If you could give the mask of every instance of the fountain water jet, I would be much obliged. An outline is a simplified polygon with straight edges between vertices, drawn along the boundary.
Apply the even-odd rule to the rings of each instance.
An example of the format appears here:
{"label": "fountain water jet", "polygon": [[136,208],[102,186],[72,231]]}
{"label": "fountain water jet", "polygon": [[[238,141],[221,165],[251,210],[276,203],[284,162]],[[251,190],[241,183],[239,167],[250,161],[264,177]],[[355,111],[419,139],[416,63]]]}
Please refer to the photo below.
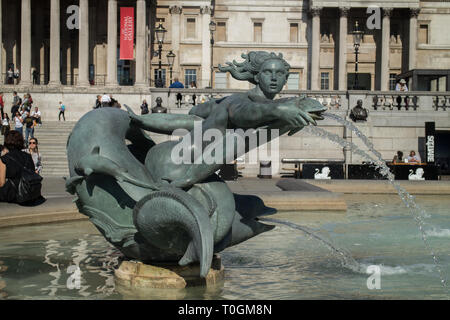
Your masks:
{"label": "fountain water jet", "polygon": [[338,136],[318,127],[309,126],[305,127],[308,132],[320,137],[325,138],[344,147],[348,148],[353,152],[374,163],[375,166],[383,176],[387,178],[391,185],[396,189],[399,196],[402,201],[412,214],[417,225],[426,248],[430,253],[439,275],[442,286],[448,291],[447,282],[439,262],[435,253],[428,242],[424,228],[424,222],[422,217],[426,217],[427,215],[424,209],[420,208],[414,201],[414,197],[407,192],[407,191],[394,181],[395,177],[387,166],[382,158],[380,153],[374,149],[373,145],[361,131],[350,122],[334,114],[328,113],[324,113],[323,116],[333,119],[340,123],[355,133],[375,156],[374,157],[359,148],[353,143],[345,140]]}

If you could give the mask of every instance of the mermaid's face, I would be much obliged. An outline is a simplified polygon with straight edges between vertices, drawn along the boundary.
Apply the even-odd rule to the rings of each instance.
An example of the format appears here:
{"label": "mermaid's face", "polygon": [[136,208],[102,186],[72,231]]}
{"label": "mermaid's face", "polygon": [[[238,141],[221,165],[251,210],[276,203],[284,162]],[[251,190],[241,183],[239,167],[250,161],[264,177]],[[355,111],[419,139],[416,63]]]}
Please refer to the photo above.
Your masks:
{"label": "mermaid's face", "polygon": [[257,75],[255,80],[258,82],[259,86],[264,93],[275,94],[280,92],[285,84],[287,80],[287,71],[282,61],[278,59],[269,59],[262,64],[260,71]]}

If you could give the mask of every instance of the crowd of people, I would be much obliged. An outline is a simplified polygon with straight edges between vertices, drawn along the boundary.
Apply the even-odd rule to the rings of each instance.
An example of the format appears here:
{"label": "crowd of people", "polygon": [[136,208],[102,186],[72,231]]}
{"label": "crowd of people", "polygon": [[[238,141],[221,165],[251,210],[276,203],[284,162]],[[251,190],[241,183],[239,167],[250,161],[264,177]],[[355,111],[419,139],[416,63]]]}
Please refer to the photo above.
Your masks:
{"label": "crowd of people", "polygon": [[96,109],[106,107],[110,107],[121,108],[121,104],[115,99],[114,99],[110,93],[109,95],[105,93],[102,95],[97,95],[97,97],[93,109]]}
{"label": "crowd of people", "polygon": [[3,93],[0,93],[1,117],[1,133],[4,137],[11,129],[11,121],[14,126],[14,130],[22,134],[25,134],[25,143],[28,147],[29,138],[34,138],[35,128],[38,126],[42,125],[41,114],[38,106],[33,106],[33,99],[29,93],[24,94],[23,99],[19,97],[15,90],[13,93],[13,101],[11,109],[11,118],[4,109]]}
{"label": "crowd of people", "polygon": [[[4,145],[0,145],[1,152],[0,171],[0,201],[14,202],[11,191],[14,185],[14,180],[19,173],[16,167],[18,163],[26,167],[30,167],[37,174],[41,174],[42,170],[42,158],[38,146],[38,141],[35,136],[35,128],[42,125],[41,111],[38,106],[34,105],[33,99],[29,93],[24,94],[22,99],[15,90],[13,93],[10,117],[5,109],[5,103],[3,97],[3,93],[0,92],[0,109],[1,113],[0,130],[1,134],[4,138]],[[10,179],[13,183],[7,183]],[[60,101],[60,110],[62,104]]]}

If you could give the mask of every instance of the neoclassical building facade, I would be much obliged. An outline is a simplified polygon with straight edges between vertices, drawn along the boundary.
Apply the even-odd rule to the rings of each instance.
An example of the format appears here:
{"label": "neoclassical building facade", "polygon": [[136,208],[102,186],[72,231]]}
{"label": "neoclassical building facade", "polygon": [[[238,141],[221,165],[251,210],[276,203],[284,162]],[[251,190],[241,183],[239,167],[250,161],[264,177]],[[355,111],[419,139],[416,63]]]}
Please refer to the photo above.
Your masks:
{"label": "neoclassical building facade", "polygon": [[[239,58],[241,53],[253,50],[281,52],[292,67],[286,90],[345,90],[353,88],[355,73],[355,58],[352,31],[357,21],[364,33],[358,54],[358,79],[361,90],[392,90],[400,74],[408,78],[413,89],[449,91],[450,37],[448,26],[450,19],[450,1],[410,0],[385,1],[269,0],[14,0],[0,0],[1,25],[1,83],[7,82],[7,71],[19,69],[20,78],[14,81],[23,87],[32,85],[55,87],[73,86],[82,87],[100,86],[111,87],[123,86],[154,87],[156,77],[161,77],[165,86],[170,84],[170,74],[189,86],[194,80],[199,88],[247,88],[248,84],[240,83],[218,69],[218,65]],[[135,7],[134,60],[119,60],[120,7]],[[163,69],[159,70],[158,44],[154,29],[160,24],[167,30],[162,44],[161,63]],[[174,63],[170,67],[166,56],[171,50],[175,55]],[[211,42],[210,22],[216,23]],[[368,11],[368,6],[379,6]]]}

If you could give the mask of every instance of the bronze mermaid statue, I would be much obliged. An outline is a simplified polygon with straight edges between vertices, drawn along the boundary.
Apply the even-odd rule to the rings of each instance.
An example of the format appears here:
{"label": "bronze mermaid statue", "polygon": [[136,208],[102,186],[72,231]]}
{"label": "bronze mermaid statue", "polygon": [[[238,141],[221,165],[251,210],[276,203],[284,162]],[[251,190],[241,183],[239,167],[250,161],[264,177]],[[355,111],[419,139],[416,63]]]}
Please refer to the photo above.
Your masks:
{"label": "bronze mermaid statue", "polygon": [[[122,252],[125,258],[137,260],[147,263],[177,263],[181,265],[200,263],[200,277],[206,277],[214,254],[273,228],[258,221],[258,217],[275,213],[275,209],[266,207],[261,199],[255,196],[233,194],[225,182],[220,179],[216,173],[228,159],[235,159],[255,147],[246,140],[244,149],[226,148],[221,160],[211,163],[203,160],[204,151],[213,144],[225,146],[229,131],[239,129],[279,129],[279,135],[287,133],[291,135],[323,118],[321,114],[326,110],[318,101],[303,96],[280,99],[274,99],[287,82],[290,66],[281,55],[257,50],[242,55],[244,62],[227,62],[227,66],[219,66],[220,71],[229,72],[236,79],[252,83],[256,86],[249,91],[211,100],[193,107],[188,114],[155,113],[137,116],[126,106],[128,112],[113,108],[101,108],[90,111],[79,120],[68,139],[67,148],[70,176],[66,181],[67,191],[76,195],[76,204],[80,212],[88,216],[105,238]],[[181,163],[174,161],[173,151],[181,141],[167,141],[156,144],[145,131],[171,135],[180,130],[186,134],[181,139],[192,142],[183,151],[183,159],[190,159]],[[195,141],[194,130],[197,125],[204,132],[212,129],[222,134],[223,139],[218,141]],[[257,146],[266,142],[257,140]],[[275,137],[268,136],[267,142]]]}

